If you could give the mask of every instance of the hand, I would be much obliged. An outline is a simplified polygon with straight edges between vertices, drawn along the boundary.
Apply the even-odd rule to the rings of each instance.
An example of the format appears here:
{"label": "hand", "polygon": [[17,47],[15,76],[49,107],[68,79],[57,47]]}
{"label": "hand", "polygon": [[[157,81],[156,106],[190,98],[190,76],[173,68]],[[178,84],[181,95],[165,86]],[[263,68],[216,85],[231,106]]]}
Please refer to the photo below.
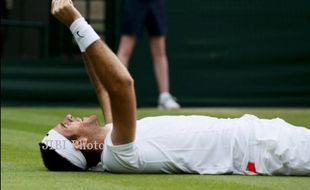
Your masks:
{"label": "hand", "polygon": [[51,12],[53,16],[68,27],[77,19],[81,17],[82,17],[80,13],[74,6],[72,2],[72,0],[52,0],[51,8]]}

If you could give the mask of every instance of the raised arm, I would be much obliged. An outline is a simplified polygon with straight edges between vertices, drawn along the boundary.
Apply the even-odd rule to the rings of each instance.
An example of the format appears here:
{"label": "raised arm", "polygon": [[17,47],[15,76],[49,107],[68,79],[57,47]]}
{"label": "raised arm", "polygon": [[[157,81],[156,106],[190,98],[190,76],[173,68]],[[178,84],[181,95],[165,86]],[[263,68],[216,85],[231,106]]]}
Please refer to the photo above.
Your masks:
{"label": "raised arm", "polygon": [[[136,125],[136,103],[134,89],[134,83],[132,78],[126,68],[121,63],[113,52],[99,39],[89,44],[85,43],[93,36],[96,35],[85,22],[75,27],[79,28],[76,33],[74,32],[75,37],[79,45],[79,42],[76,35],[81,38],[82,44],[82,49],[87,49],[85,53],[97,76],[100,81],[106,89],[110,98],[113,124],[112,137],[112,142],[116,145],[129,143],[134,141]],[[82,17],[78,10],[73,5],[72,0],[53,0],[51,11],[54,16],[71,29],[72,23],[81,19]]]}
{"label": "raised arm", "polygon": [[110,99],[108,94],[105,88],[98,77],[90,60],[86,54],[84,53],[83,52],[82,56],[85,66],[86,70],[91,81],[95,89],[99,103],[100,103],[103,115],[104,115],[105,123],[112,123],[112,115],[111,110]]}

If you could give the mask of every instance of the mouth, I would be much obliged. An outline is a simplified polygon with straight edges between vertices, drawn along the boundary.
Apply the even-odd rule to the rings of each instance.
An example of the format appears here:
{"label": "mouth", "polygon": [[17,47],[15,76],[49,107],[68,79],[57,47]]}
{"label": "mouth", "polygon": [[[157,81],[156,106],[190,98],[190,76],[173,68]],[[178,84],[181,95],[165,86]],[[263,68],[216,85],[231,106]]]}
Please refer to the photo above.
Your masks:
{"label": "mouth", "polygon": [[67,128],[67,126],[62,122],[61,121],[60,125],[65,128]]}

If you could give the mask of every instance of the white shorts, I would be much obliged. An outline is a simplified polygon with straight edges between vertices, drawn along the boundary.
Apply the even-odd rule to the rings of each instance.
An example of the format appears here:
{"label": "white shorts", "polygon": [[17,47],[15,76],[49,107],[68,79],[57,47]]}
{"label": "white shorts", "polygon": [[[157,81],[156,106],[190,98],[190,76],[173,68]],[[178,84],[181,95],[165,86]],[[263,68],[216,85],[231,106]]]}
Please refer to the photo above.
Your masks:
{"label": "white shorts", "polygon": [[310,176],[310,130],[302,127],[297,127],[290,124],[281,119],[277,118],[278,119],[268,120],[262,121],[262,125],[255,127],[255,136],[250,144],[249,149],[249,159],[255,163],[256,169],[257,174],[268,175],[306,175]]}

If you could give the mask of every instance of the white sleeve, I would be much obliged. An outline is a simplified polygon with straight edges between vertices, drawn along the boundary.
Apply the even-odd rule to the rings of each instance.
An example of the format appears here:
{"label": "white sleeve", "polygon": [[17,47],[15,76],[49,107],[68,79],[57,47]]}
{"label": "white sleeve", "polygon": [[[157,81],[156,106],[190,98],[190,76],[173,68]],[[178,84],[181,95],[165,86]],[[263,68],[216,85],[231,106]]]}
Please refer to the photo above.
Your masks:
{"label": "white sleeve", "polygon": [[106,136],[104,150],[102,156],[102,161],[103,163],[110,172],[123,173],[138,173],[143,169],[142,165],[139,160],[139,154],[134,142],[126,144],[118,145],[113,145],[111,138],[111,132]]}

